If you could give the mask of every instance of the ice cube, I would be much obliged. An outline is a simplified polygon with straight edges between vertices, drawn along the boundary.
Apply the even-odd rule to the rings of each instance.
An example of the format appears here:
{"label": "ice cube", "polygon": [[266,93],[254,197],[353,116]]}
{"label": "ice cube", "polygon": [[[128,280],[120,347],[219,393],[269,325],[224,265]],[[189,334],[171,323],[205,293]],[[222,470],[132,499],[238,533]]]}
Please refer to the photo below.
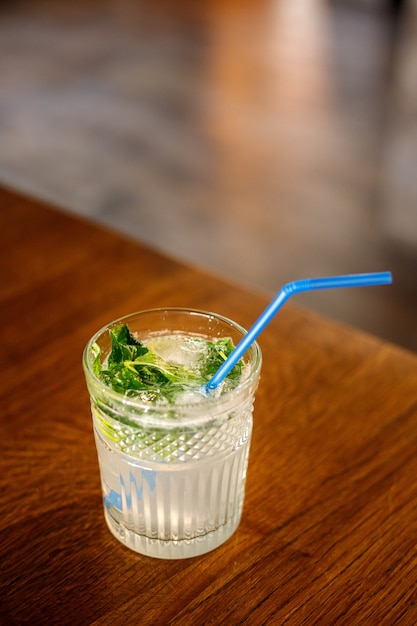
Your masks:
{"label": "ice cube", "polygon": [[155,353],[166,361],[175,363],[191,369],[195,368],[202,356],[206,351],[206,342],[202,339],[179,335],[172,335],[154,338],[146,344],[149,350]]}

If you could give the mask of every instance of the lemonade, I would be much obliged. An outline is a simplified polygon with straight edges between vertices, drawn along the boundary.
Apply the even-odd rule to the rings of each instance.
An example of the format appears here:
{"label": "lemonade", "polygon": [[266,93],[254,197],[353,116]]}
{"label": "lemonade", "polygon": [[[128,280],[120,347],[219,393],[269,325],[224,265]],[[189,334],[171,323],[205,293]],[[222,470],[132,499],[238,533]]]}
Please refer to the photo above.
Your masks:
{"label": "lemonade", "polygon": [[213,395],[205,393],[204,385],[243,334],[244,330],[224,318],[207,313],[182,309],[143,311],[111,325],[94,336],[87,346],[84,355],[84,366],[91,399],[95,438],[101,475],[105,518],[112,533],[125,545],[143,554],[161,558],[182,558],[200,555],[219,546],[236,530],[242,514],[252,423],[253,399],[259,376],[261,357],[258,345],[254,345]]}

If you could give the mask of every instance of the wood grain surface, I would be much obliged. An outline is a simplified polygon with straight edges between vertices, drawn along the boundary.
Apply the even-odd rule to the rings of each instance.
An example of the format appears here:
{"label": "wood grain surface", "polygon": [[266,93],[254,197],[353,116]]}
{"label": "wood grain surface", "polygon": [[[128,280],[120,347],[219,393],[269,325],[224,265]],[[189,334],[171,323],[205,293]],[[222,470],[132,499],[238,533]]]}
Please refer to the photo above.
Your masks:
{"label": "wood grain surface", "polygon": [[146,308],[161,306],[190,306],[222,313],[249,327],[267,303],[264,297],[223,281],[197,268],[189,267],[130,240],[3,189],[0,193],[1,296],[0,547],[0,624],[120,625],[281,624],[416,624],[417,537],[417,358],[412,354],[287,304],[260,338],[264,362],[256,404],[243,519],[236,533],[221,547],[205,556],[179,561],[163,561],[138,555],[118,543],[105,527],[88,397],[80,359],[86,341],[99,327],[118,316]]}

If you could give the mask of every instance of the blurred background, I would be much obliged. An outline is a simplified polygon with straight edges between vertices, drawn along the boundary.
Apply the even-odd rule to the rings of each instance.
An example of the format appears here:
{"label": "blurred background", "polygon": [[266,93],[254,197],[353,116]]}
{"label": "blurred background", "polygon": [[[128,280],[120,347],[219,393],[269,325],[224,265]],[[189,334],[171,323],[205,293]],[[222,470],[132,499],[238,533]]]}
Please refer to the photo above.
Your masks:
{"label": "blurred background", "polygon": [[394,274],[394,286],[297,295],[298,304],[416,351],[417,347],[417,6],[416,0],[87,0],[77,3],[67,0],[0,0],[0,183],[106,225],[176,257],[263,292],[274,293],[286,282],[311,276],[389,270]]}

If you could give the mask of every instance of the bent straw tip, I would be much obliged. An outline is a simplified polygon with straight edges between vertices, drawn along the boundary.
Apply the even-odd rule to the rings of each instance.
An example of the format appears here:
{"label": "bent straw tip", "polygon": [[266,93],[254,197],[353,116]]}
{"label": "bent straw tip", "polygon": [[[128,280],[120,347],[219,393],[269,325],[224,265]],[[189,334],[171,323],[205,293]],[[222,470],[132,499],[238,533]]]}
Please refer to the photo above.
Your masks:
{"label": "bent straw tip", "polygon": [[241,356],[267,325],[288,298],[296,293],[320,289],[325,289],[343,287],[356,287],[388,284],[392,283],[392,275],[390,271],[362,274],[355,274],[300,280],[284,285],[238,345],[232,352],[224,363],[205,386],[206,392],[212,391],[219,385]]}

